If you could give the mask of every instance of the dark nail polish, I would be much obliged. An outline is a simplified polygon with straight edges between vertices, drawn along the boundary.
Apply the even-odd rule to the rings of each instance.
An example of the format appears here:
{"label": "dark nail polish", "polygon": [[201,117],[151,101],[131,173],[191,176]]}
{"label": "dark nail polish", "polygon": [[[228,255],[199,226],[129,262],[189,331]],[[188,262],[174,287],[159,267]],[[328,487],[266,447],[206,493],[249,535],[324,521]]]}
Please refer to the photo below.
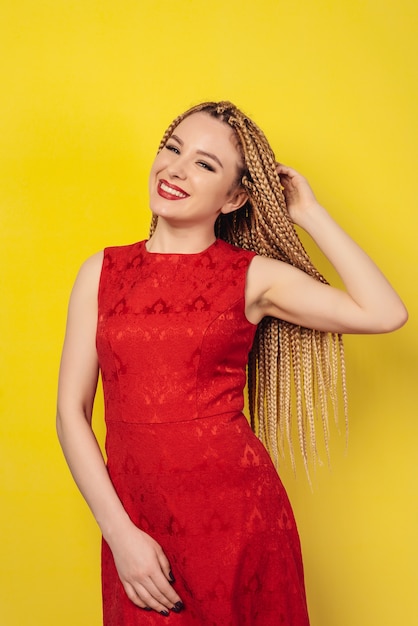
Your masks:
{"label": "dark nail polish", "polygon": [[179,601],[177,602],[176,602],[174,606],[173,606],[171,610],[176,613],[180,613],[183,610],[184,606],[183,602]]}
{"label": "dark nail polish", "polygon": [[163,616],[169,616],[169,612],[164,610],[160,612]]}
{"label": "dark nail polish", "polygon": [[147,611],[151,611],[153,610],[149,607],[138,607],[141,608],[143,610]]}
{"label": "dark nail polish", "polygon": [[171,570],[169,573],[169,578],[172,583],[176,582],[175,581],[175,579]]}

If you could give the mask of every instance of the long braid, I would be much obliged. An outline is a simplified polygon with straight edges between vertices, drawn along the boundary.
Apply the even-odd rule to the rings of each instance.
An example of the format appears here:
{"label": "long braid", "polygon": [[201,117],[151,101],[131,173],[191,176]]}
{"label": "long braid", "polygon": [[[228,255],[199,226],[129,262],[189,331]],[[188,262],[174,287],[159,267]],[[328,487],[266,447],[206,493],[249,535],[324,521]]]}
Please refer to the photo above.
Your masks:
{"label": "long braid", "polygon": [[[329,457],[328,407],[330,403],[336,420],[338,416],[338,379],[340,383],[347,433],[347,398],[343,344],[341,336],[304,328],[267,316],[259,324],[248,365],[248,388],[250,417],[252,428],[266,446],[274,462],[278,464],[278,455],[283,456],[286,439],[293,468],[295,463],[292,428],[292,409],[295,413],[299,444],[305,468],[309,476],[308,466],[309,456],[315,462],[318,458],[315,421],[317,417],[321,419],[326,452]],[[282,187],[276,169],[275,156],[262,130],[230,102],[209,102],[195,106],[174,120],[165,133],[159,147],[160,151],[180,122],[193,113],[203,112],[229,125],[234,131],[243,166],[237,181],[247,190],[249,201],[237,211],[219,216],[215,225],[216,235],[230,243],[263,256],[287,262],[323,283],[328,283],[313,265],[299,238],[288,213]],[[154,232],[158,219],[154,216],[151,224],[150,235]]]}

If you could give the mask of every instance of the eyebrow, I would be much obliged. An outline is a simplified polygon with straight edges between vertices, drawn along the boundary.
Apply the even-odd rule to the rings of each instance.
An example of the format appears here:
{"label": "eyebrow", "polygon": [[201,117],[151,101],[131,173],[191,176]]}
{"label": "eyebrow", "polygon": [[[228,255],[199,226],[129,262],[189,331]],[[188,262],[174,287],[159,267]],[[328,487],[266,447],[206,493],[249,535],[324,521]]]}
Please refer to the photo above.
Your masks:
{"label": "eyebrow", "polygon": [[[197,154],[208,157],[209,158],[215,161],[223,170],[223,166],[221,162],[217,156],[211,153],[201,150],[196,150]],[[170,138],[175,140],[176,141],[183,147],[184,143],[178,136],[173,134]]]}

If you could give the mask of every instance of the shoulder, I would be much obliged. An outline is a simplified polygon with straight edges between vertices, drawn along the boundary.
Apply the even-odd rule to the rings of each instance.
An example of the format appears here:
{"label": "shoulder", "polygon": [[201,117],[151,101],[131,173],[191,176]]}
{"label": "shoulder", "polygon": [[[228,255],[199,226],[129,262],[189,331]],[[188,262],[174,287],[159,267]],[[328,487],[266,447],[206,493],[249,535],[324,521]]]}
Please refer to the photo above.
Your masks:
{"label": "shoulder", "polygon": [[109,246],[104,249],[104,255],[117,255],[122,256],[131,254],[132,252],[136,252],[144,247],[146,242],[145,240],[141,240],[141,241],[129,244],[119,245],[113,246]]}
{"label": "shoulder", "polygon": [[261,289],[271,286],[272,279],[275,282],[288,279],[296,276],[296,274],[306,274],[287,262],[259,255],[255,255],[250,265],[249,272],[248,270],[249,279],[255,282],[259,287]]}
{"label": "shoulder", "polygon": [[248,305],[259,303],[269,289],[274,286],[287,291],[289,287],[289,282],[294,278],[295,272],[300,272],[288,263],[279,260],[257,255],[255,255],[251,261],[247,274],[246,295]]}
{"label": "shoulder", "polygon": [[230,243],[220,238],[216,240],[216,245],[218,249],[226,253],[235,254],[241,254],[254,256],[257,253],[250,251],[246,250],[239,246]]}
{"label": "shoulder", "polygon": [[244,249],[238,246],[229,243],[221,239],[217,239],[217,252],[224,256],[224,257],[232,260],[245,260],[248,264],[256,255],[256,253],[252,251]]}
{"label": "shoulder", "polygon": [[103,271],[107,272],[112,271],[123,271],[130,267],[133,264],[137,264],[145,255],[145,240],[142,241],[125,245],[106,247],[103,253]]}
{"label": "shoulder", "polygon": [[98,288],[101,276],[104,270],[116,266],[122,266],[139,253],[144,246],[145,241],[137,242],[136,243],[118,246],[113,246],[107,247],[87,258],[81,266],[77,276],[75,286],[79,285],[88,287],[89,285],[93,287]]}
{"label": "shoulder", "polygon": [[95,278],[99,279],[103,262],[104,254],[104,250],[101,250],[86,259],[81,266],[78,273],[76,281],[85,281],[94,280]]}
{"label": "shoulder", "polygon": [[283,261],[264,256],[258,254],[254,254],[251,266],[255,272],[262,272],[268,269],[277,269],[281,267],[288,266],[289,264]]}
{"label": "shoulder", "polygon": [[79,270],[72,291],[71,300],[85,299],[92,295],[97,294],[103,262],[104,254],[103,250],[94,254],[84,261]]}
{"label": "shoulder", "polygon": [[107,247],[89,257],[84,261],[79,270],[73,288],[73,297],[87,297],[92,295],[96,297],[97,295],[102,275],[105,270],[113,267],[126,265],[127,259],[131,258],[136,252],[143,242],[132,244]]}

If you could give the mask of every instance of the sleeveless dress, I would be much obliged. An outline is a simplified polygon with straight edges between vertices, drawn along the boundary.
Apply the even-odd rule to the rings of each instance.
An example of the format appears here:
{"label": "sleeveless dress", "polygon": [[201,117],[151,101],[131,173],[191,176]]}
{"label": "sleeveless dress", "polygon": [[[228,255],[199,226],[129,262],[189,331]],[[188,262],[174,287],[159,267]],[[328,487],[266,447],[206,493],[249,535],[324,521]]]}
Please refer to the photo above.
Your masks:
{"label": "sleeveless dress", "polygon": [[102,557],[103,618],[105,626],[126,626],[171,624],[181,626],[309,626],[299,539],[289,500],[265,448],[252,431],[242,411],[246,363],[256,329],[244,316],[244,296],[246,273],[254,254],[217,239],[207,250],[196,254],[164,254],[147,252],[145,242],[105,249],[99,292],[97,344],[105,401],[107,467],[111,480],[132,521],[162,546],[177,582],[173,583],[186,608],[165,618],[155,611],[142,611],[129,600],[118,577],[110,549],[103,540]]}

